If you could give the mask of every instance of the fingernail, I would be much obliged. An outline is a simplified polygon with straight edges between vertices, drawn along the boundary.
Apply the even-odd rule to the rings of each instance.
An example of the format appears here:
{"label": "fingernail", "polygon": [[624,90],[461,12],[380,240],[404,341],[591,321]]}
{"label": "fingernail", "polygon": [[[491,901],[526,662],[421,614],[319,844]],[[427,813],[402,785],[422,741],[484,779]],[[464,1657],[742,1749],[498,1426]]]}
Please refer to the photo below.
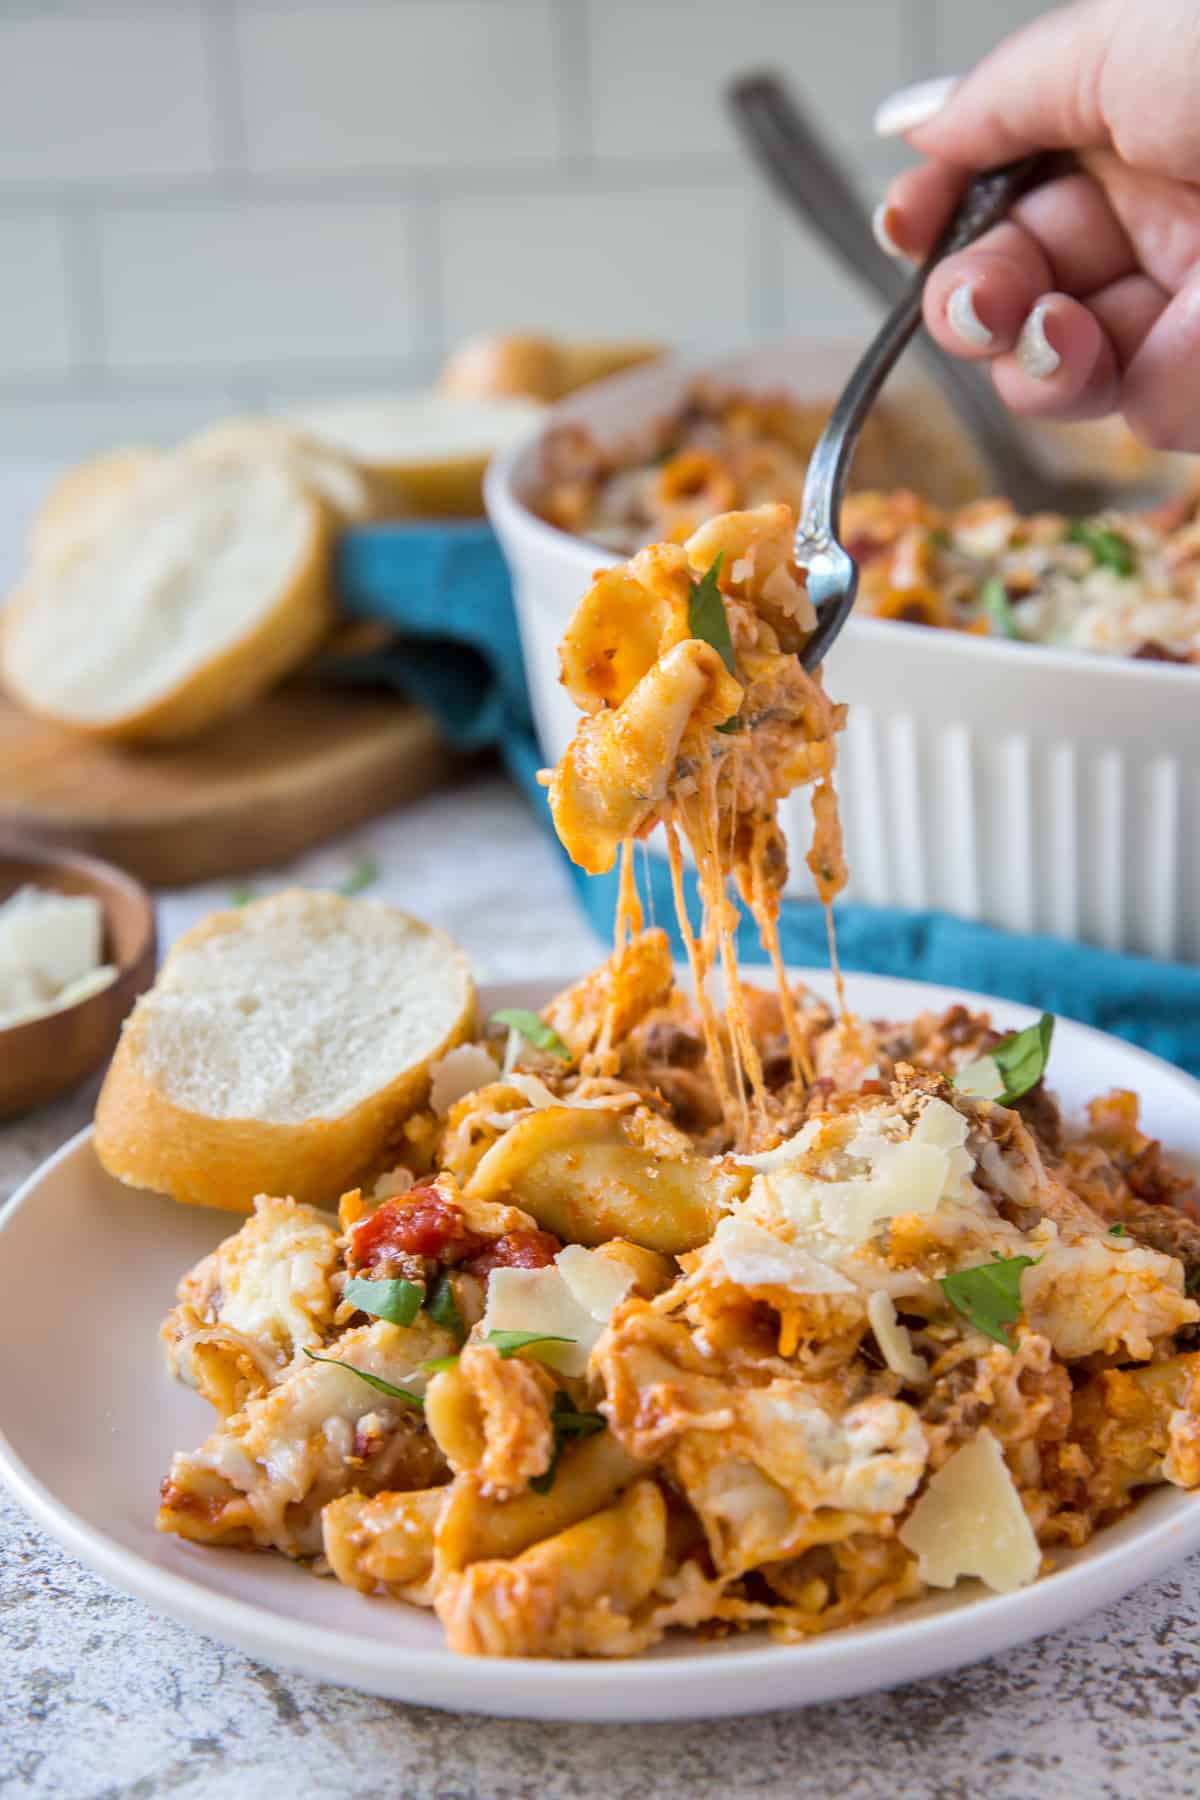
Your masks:
{"label": "fingernail", "polygon": [[892,228],[893,210],[887,201],[883,201],[874,210],[872,217],[872,229],[876,241],[884,252],[892,258],[907,259],[907,253],[895,237]]}
{"label": "fingernail", "polygon": [[1023,324],[1016,346],[1016,358],[1021,369],[1033,379],[1044,380],[1053,375],[1061,365],[1062,357],[1050,342],[1045,329],[1045,320],[1049,305],[1048,299],[1042,299],[1036,303]]}
{"label": "fingernail", "polygon": [[885,99],[876,110],[874,128],[877,135],[888,137],[903,135],[925,123],[942,109],[959,80],[957,75],[933,78],[905,87]]}
{"label": "fingernail", "polygon": [[974,283],[962,283],[952,291],[946,304],[946,317],[950,326],[963,341],[974,348],[987,348],[993,341],[994,335],[979,316],[974,303]]}

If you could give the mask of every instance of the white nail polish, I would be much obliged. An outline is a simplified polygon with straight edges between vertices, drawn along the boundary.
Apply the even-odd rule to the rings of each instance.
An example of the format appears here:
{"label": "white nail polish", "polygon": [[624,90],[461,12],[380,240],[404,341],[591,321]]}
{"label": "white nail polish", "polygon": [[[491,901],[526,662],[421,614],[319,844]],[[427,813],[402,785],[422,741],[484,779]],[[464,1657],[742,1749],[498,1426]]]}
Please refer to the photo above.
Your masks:
{"label": "white nail polish", "polygon": [[973,348],[986,349],[993,341],[994,335],[979,316],[974,303],[974,284],[968,282],[956,287],[950,294],[946,307],[947,321],[958,336]]}
{"label": "white nail polish", "polygon": [[1023,324],[1016,347],[1016,358],[1022,370],[1033,379],[1044,380],[1053,375],[1061,365],[1062,359],[1047,337],[1044,323],[1050,302],[1044,298],[1036,303]]}
{"label": "white nail polish", "polygon": [[907,254],[892,235],[888,222],[890,207],[887,201],[883,201],[874,210],[872,217],[872,228],[875,239],[880,247],[888,256],[899,259],[907,259]]}
{"label": "white nail polish", "polygon": [[877,109],[873,123],[876,134],[884,137],[901,136],[925,123],[942,109],[959,80],[958,75],[932,78],[901,89],[884,100]]}

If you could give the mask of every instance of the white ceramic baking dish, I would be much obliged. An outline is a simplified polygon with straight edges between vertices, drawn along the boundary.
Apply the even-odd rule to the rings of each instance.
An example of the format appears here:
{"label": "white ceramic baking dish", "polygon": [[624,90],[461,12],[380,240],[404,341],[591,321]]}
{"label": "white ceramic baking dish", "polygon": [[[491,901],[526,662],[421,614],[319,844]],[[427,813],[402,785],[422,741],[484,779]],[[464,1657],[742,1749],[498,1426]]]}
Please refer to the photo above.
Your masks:
{"label": "white ceramic baking dish", "polygon": [[[827,687],[851,705],[838,782],[852,879],[847,897],[877,905],[936,909],[1022,931],[1041,932],[1160,957],[1200,961],[1200,668],[1110,658],[863,618],[851,621],[826,664]],[[557,643],[574,604],[612,554],[543,523],[529,509],[540,459],[540,437],[493,462],[486,484],[486,505],[510,566],[535,717],[547,761],[557,759],[574,731],[577,710],[559,683]],[[551,411],[546,428],[568,421],[585,423],[603,442],[619,438],[672,406],[699,368],[673,362],[633,371],[574,396]],[[848,346],[770,344],[704,367],[704,373],[753,389],[788,387],[805,400],[834,394],[854,352]],[[802,792],[784,804],[783,819],[793,850],[793,892],[805,894],[808,807]],[[936,413],[941,403],[921,386],[898,378],[914,405]]]}

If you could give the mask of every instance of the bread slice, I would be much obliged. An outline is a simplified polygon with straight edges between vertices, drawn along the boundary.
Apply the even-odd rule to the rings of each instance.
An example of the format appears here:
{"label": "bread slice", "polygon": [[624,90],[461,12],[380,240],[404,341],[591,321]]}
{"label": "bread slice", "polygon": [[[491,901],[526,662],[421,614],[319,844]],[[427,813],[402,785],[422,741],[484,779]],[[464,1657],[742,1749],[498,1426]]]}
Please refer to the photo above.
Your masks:
{"label": "bread slice", "polygon": [[463,397],[526,396],[549,403],[610,375],[666,355],[663,345],[647,341],[604,341],[562,340],[538,334],[509,333],[480,336],[466,341],[448,358],[437,383],[443,392]]}
{"label": "bread slice", "polygon": [[73,553],[79,546],[94,541],[160,460],[160,453],[147,447],[131,446],[106,452],[66,472],[49,490],[36,513],[30,529],[29,550],[31,561],[44,562]]}
{"label": "bread slice", "polygon": [[271,686],[307,656],[334,622],[329,576],[332,524],[329,513],[294,476],[274,463],[165,458],[159,470],[146,477],[97,537],[71,554],[34,567],[0,618],[0,673],[15,699],[30,709],[92,736],[120,741],[167,741],[193,735]]}
{"label": "bread slice", "polygon": [[404,1120],[427,1096],[430,1064],[470,1033],[474,1018],[474,991],[465,958],[446,935],[382,901],[289,889],[234,911],[219,911],[183,936],[169,953],[153,989],[140,1000],[126,1024],[99,1098],[94,1145],[102,1165],[119,1180],[189,1202],[248,1212],[259,1192],[327,1206],[373,1171]]}
{"label": "bread slice", "polygon": [[536,427],[543,415],[542,406],[524,397],[466,398],[432,391],[359,399],[305,409],[293,415],[294,422],[313,437],[350,455],[376,478],[392,510],[401,515],[474,516],[482,513],[482,480],[489,459]]}
{"label": "bread slice", "polygon": [[319,442],[278,418],[246,416],[225,419],[199,433],[180,447],[179,455],[211,460],[276,462],[296,476],[324,502],[342,525],[366,521],[380,510],[380,500],[366,471],[351,457],[331,445]]}

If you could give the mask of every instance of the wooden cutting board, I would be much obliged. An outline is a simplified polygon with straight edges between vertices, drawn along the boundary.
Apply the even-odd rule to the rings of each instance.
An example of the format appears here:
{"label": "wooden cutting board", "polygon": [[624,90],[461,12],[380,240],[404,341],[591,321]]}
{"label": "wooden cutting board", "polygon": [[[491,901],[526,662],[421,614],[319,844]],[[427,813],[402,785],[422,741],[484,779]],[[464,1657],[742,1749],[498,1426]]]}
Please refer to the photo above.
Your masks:
{"label": "wooden cutting board", "polygon": [[283,686],[194,743],[162,748],[136,749],[94,744],[23,712],[0,695],[0,828],[103,857],[152,886],[178,886],[272,866],[438,786],[461,764],[426,716],[394,696],[294,682]]}

